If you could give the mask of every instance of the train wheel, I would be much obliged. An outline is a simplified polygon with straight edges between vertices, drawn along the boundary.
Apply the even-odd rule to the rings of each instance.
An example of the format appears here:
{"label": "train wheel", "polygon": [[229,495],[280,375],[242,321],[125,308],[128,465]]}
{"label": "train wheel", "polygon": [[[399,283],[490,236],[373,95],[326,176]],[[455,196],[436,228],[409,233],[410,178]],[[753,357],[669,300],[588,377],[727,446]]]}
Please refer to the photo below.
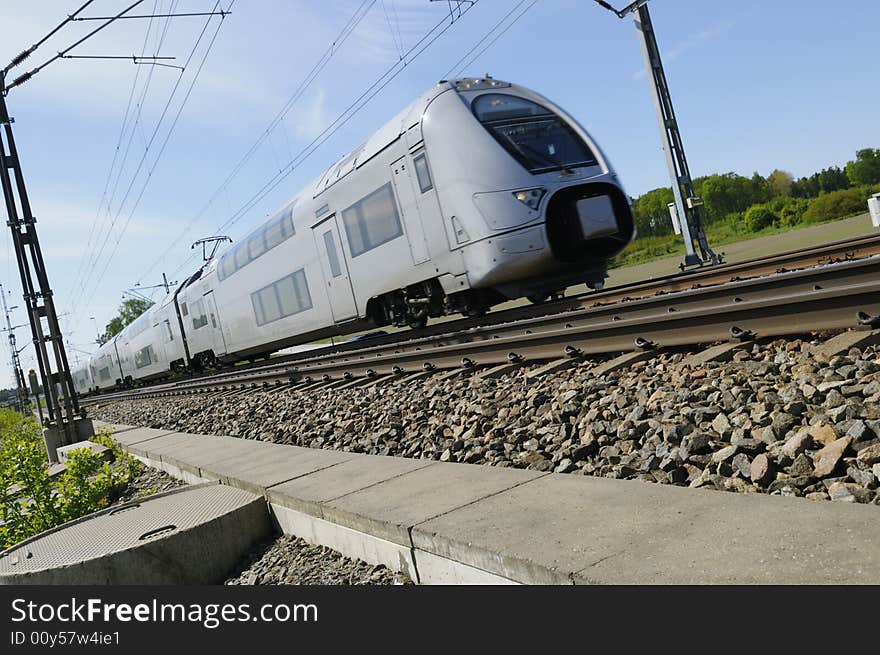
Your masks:
{"label": "train wheel", "polygon": [[408,319],[407,323],[410,328],[419,330],[425,328],[428,322],[428,316],[421,316],[419,317],[412,317]]}

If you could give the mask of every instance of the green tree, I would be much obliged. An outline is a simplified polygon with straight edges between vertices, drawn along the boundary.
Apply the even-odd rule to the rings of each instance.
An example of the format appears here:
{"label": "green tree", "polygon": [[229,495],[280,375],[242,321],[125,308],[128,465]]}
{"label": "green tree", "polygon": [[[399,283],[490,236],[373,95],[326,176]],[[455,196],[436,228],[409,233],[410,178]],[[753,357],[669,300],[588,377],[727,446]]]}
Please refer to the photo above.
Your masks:
{"label": "green tree", "polygon": [[845,168],[846,174],[853,185],[870,185],[880,182],[880,149],[874,149],[868,148],[857,151],[855,160],[847,163]]}
{"label": "green tree", "polygon": [[107,325],[104,333],[100,338],[101,344],[105,343],[118,334],[126,327],[146,311],[153,303],[147,300],[135,298],[124,299],[119,308],[118,313]]}
{"label": "green tree", "polygon": [[785,171],[775,169],[767,178],[767,183],[770,191],[773,196],[787,196],[791,195],[794,181],[792,175]]}
{"label": "green tree", "polygon": [[672,232],[671,218],[668,209],[668,204],[673,202],[673,193],[671,187],[663,187],[649,191],[633,202],[633,210],[636,221],[637,231],[640,236],[654,236],[668,234]]}
{"label": "green tree", "polygon": [[711,175],[701,179],[699,184],[700,192],[704,202],[709,223],[720,220],[731,214],[747,210],[751,205],[770,199],[766,180],[757,173],[750,179],[731,172],[721,175]]}
{"label": "green tree", "polygon": [[848,188],[851,186],[849,178],[843,170],[836,166],[823,169],[818,175],[819,190],[823,193],[827,193]]}
{"label": "green tree", "polygon": [[815,173],[811,176],[801,178],[794,182],[792,189],[792,196],[800,198],[814,198],[818,196],[821,190],[819,180],[819,174]]}

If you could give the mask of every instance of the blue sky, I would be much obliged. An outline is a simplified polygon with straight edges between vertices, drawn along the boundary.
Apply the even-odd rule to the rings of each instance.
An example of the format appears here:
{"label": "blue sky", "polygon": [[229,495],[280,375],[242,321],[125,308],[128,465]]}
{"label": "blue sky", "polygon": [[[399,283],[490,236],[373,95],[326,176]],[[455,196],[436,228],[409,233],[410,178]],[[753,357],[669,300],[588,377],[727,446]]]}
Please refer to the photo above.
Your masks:
{"label": "blue sky", "polygon": [[[94,348],[95,322],[101,328],[115,314],[125,288],[158,283],[164,270],[178,280],[195,268],[189,243],[216,231],[271,177],[329,124],[450,10],[448,3],[423,0],[379,0],[231,183],[206,204],[361,4],[361,0],[238,0],[221,28],[160,158],[156,156],[216,24],[210,24],[162,124],[159,117],[181,72],[127,62],[60,60],[7,96],[48,269],[74,360]],[[781,168],[799,176],[852,158],[857,147],[880,147],[876,45],[880,2],[856,0],[845,4],[804,0],[758,1],[652,0],[651,8],[693,174],[732,171],[744,174]],[[588,0],[539,0],[466,70],[469,75],[489,74],[534,88],[570,111],[599,141],[632,196],[669,183],[633,21],[620,20]],[[224,232],[236,240],[337,158],[362,141],[425,88],[443,77],[519,0],[481,0],[282,182]],[[5,63],[83,3],[79,0],[5,0],[0,7],[0,62]],[[139,55],[150,27],[147,51],[154,54],[159,21],[119,21],[76,51],[80,54]],[[172,20],[159,53],[182,65],[197,39],[205,18]],[[134,130],[124,133],[118,163],[132,134],[123,170],[108,178],[136,74],[136,100],[150,79]],[[7,235],[0,247],[0,278],[14,305],[21,305],[20,286]],[[78,23],[60,32],[17,72],[31,68],[96,25]],[[143,10],[205,11],[217,0],[145,0]],[[84,15],[109,15],[129,3],[97,0]],[[24,368],[34,365],[30,345],[22,353]],[[10,387],[8,367],[1,366],[0,385]],[[14,324],[27,322],[21,309],[13,311]],[[114,202],[101,201],[109,180]],[[150,150],[145,149],[157,124],[161,126]],[[19,344],[30,341],[26,329],[19,329]]]}

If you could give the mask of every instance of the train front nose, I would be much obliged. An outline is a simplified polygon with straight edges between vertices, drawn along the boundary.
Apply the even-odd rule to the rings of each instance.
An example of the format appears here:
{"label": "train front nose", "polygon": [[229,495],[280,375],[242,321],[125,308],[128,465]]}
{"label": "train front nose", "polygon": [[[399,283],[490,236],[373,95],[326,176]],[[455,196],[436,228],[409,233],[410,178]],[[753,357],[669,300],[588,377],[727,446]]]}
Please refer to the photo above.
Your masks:
{"label": "train front nose", "polygon": [[546,212],[546,228],[549,245],[554,257],[563,262],[575,262],[585,258],[605,260],[619,253],[632,239],[634,231],[634,218],[627,198],[619,187],[609,183],[600,182],[572,186],[556,191],[548,201]]}

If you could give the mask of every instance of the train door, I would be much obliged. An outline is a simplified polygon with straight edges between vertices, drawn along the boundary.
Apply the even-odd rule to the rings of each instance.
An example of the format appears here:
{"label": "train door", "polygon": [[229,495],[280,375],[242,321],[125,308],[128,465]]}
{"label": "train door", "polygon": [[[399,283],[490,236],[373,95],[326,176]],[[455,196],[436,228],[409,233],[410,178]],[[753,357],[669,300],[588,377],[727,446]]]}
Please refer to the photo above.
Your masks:
{"label": "train door", "polygon": [[412,174],[410,178],[421,218],[428,237],[436,246],[434,254],[435,259],[441,252],[439,244],[444,243],[448,246],[450,245],[437,195],[425,150],[421,148],[412,154]]}
{"label": "train door", "polygon": [[204,294],[204,299],[208,314],[208,326],[211,331],[212,350],[217,357],[223,355],[227,352],[227,348],[213,291],[210,291]]}
{"label": "train door", "polygon": [[334,323],[357,317],[357,308],[347,262],[341,243],[340,234],[335,215],[331,216],[312,227],[316,248],[320,260]]}
{"label": "train door", "polygon": [[430,257],[425,239],[425,235],[418,203],[416,199],[411,178],[412,165],[408,162],[408,157],[404,157],[391,164],[392,179],[406,231],[413,262],[417,264],[427,261]]}

